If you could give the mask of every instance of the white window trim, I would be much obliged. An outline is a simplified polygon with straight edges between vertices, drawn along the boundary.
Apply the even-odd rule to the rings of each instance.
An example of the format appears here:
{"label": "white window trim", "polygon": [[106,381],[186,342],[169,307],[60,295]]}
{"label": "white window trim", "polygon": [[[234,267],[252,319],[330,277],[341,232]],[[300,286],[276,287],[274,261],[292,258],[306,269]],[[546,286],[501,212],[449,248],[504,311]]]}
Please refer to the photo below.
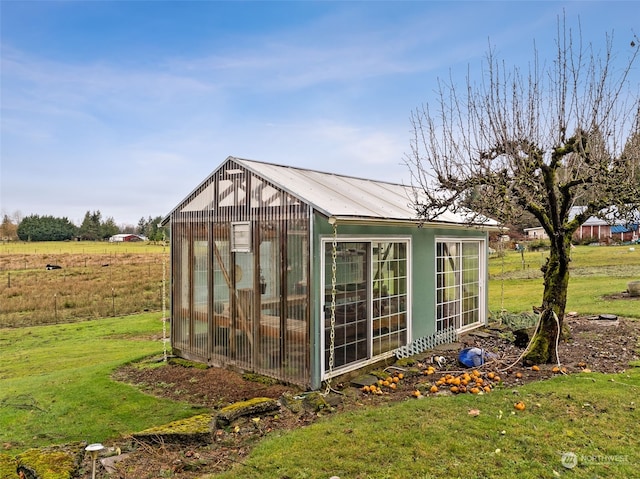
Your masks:
{"label": "white window trim", "polygon": [[232,252],[248,253],[252,253],[252,234],[251,223],[247,221],[241,222],[231,222],[231,236],[230,240]]}
{"label": "white window trim", "polygon": [[[479,268],[478,272],[479,278],[479,303],[478,307],[479,311],[479,321],[457,329],[457,333],[463,333],[467,331],[475,329],[486,323],[487,319],[486,309],[487,265],[487,238],[448,236],[436,236],[434,240],[434,272],[434,293],[437,288],[437,246],[438,242],[456,242],[479,243],[479,253],[478,257],[479,263]],[[436,329],[438,320],[437,313],[437,294],[434,298],[434,318]]]}
{"label": "white window trim", "polygon": [[[406,344],[410,344],[412,340],[411,334],[412,330],[412,260],[413,256],[412,237],[406,235],[394,236],[374,235],[359,236],[353,235],[340,235],[337,239],[337,243],[346,242],[365,242],[369,243],[380,242],[403,242],[407,244],[407,335]],[[393,356],[394,352],[390,351],[342,366],[338,368],[334,368],[330,375],[325,369],[325,327],[326,319],[324,315],[324,300],[320,300],[318,313],[321,319],[320,336],[320,355],[321,381],[359,369],[365,366]],[[325,278],[326,267],[324,254],[327,243],[332,244],[333,236],[321,235],[320,240],[321,253],[320,258],[320,280],[321,286],[319,291],[324,292],[326,287]],[[370,328],[368,339],[368,347],[370,353],[373,349],[373,336]],[[373,268],[369,267],[368,285],[373,283]],[[373,299],[369,293],[368,303],[371,309]],[[370,250],[367,262],[371,263],[372,259]]]}

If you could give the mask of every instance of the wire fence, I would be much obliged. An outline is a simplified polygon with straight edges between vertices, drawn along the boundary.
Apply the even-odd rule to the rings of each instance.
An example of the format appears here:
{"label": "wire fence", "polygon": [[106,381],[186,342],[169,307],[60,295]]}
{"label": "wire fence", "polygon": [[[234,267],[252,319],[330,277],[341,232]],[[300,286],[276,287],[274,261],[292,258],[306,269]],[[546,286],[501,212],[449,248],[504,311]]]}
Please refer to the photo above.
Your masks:
{"label": "wire fence", "polygon": [[158,254],[115,254],[91,255],[73,254],[47,255],[34,254],[30,255],[0,255],[0,327],[12,327],[69,322],[111,316],[125,315],[147,311],[161,311],[164,295],[168,294],[167,288],[163,289],[163,262],[168,263],[168,255]]}

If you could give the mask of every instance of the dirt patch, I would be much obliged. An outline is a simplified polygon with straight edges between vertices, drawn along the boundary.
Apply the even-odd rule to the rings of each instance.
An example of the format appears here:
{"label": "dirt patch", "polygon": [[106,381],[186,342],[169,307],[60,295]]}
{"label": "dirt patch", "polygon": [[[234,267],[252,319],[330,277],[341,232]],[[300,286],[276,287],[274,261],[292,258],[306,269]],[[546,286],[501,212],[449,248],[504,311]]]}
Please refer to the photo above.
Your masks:
{"label": "dirt patch", "polygon": [[186,401],[193,405],[215,409],[219,409],[229,404],[258,397],[278,398],[287,392],[296,392],[297,388],[290,387],[255,376],[255,380],[248,379],[241,374],[224,369],[216,368],[202,369],[173,364],[161,367],[140,369],[135,366],[128,366],[119,370],[115,375],[115,379],[137,385],[140,389],[150,394],[179,401]]}
{"label": "dirt patch", "polygon": [[[367,394],[345,382],[333,386],[342,393],[328,398],[338,400],[330,407],[306,406],[298,407],[281,407],[278,413],[238,420],[227,428],[216,430],[211,445],[158,443],[151,445],[129,438],[110,445],[128,453],[126,459],[116,464],[110,475],[99,465],[96,477],[147,479],[161,477],[171,477],[179,479],[193,479],[208,473],[221,472],[242,461],[257,441],[274,430],[292,429],[308,425],[324,414],[334,414],[366,404],[375,405],[409,399],[419,384],[447,373],[458,372],[462,369],[457,362],[457,352],[462,347],[477,346],[497,355],[495,362],[480,369],[499,372],[503,385],[511,387],[546,379],[560,373],[553,371],[553,365],[539,365],[539,371],[522,367],[518,359],[524,351],[505,338],[509,335],[497,330],[483,330],[486,334],[471,333],[463,337],[458,344],[416,357],[417,362],[409,367],[402,365],[403,379],[397,383],[397,387],[380,395]],[[188,402],[216,410],[229,404],[257,397],[292,398],[303,392],[294,387],[251,380],[238,373],[216,368],[200,369],[178,365],[168,365],[160,367],[140,369],[132,365],[119,370],[116,375],[119,380],[135,384],[147,393]],[[588,370],[605,373],[617,373],[629,368],[629,362],[640,359],[638,339],[640,335],[640,321],[627,319],[601,320],[590,318],[568,318],[564,321],[571,329],[571,340],[559,343],[559,353],[562,367],[567,374]],[[423,373],[423,369],[430,365],[434,354],[445,357],[446,362],[429,380]],[[81,478],[91,478],[91,466],[86,459]]]}
{"label": "dirt patch", "polygon": [[636,301],[640,303],[640,297],[638,296],[631,296],[629,292],[628,291],[624,291],[618,293],[605,295],[604,294],[603,299],[608,300],[625,300]]}

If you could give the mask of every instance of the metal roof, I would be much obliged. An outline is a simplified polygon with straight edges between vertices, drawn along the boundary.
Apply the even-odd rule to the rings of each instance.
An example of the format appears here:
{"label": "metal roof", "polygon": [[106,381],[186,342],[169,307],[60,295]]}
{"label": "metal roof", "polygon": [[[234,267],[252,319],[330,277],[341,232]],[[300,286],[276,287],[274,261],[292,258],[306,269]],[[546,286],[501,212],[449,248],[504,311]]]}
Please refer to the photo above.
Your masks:
{"label": "metal roof", "polygon": [[[590,216],[581,226],[600,226],[621,225],[625,225],[630,221],[627,219],[617,217],[617,209],[614,205],[610,207],[605,208],[600,211],[598,215]],[[570,209],[569,216],[569,220],[571,220],[576,216],[584,211],[586,207],[584,206],[575,206]],[[640,210],[634,210],[630,217],[635,218],[632,222],[640,221]]]}
{"label": "metal roof", "polygon": [[[342,221],[353,220],[380,220],[421,223],[422,219],[418,217],[413,205],[416,192],[413,187],[400,184],[354,177],[233,157],[228,157],[223,163],[173,210],[161,223],[166,224],[174,211],[182,209],[206,209],[211,206],[206,199],[198,200],[198,191],[206,186],[208,179],[213,177],[227,162],[234,162],[304,202],[328,217],[334,217]],[[471,215],[467,216],[457,213],[445,212],[429,223],[462,224],[469,224]],[[499,224],[494,220],[486,219],[481,226],[495,227]],[[477,220],[474,224],[481,225]]]}
{"label": "metal roof", "polygon": [[611,226],[610,232],[613,234],[622,233],[627,233],[631,232],[638,231],[639,227],[640,226],[636,224],[630,225],[626,225],[619,224]]}
{"label": "metal roof", "polygon": [[[234,161],[294,195],[325,215],[343,219],[381,219],[420,222],[413,204],[415,195],[413,187],[400,184],[366,179],[288,166],[230,157]],[[453,223],[468,223],[467,217],[451,212],[446,212],[437,218],[436,222]],[[487,219],[486,226],[496,226],[497,222]]]}

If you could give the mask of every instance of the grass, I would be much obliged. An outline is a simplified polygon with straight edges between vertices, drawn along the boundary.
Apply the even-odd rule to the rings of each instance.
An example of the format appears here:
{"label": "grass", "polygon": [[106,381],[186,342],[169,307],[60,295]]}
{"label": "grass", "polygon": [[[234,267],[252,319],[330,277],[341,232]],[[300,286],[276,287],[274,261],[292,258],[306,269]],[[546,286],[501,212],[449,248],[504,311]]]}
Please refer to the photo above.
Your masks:
{"label": "grass", "polygon": [[[212,476],[219,479],[239,479],[252,477],[292,479],[338,477],[354,479],[419,478],[513,478],[529,479],[564,477],[591,479],[598,477],[635,477],[640,463],[640,452],[637,447],[638,395],[640,391],[640,367],[635,367],[622,374],[606,375],[591,373],[559,377],[512,390],[504,389],[482,396],[467,395],[411,400],[381,408],[369,408],[325,419],[311,427],[272,437],[260,443],[245,462],[226,473]],[[576,310],[583,314],[611,313],[631,318],[640,318],[640,301],[605,299],[624,290],[628,281],[640,278],[640,251],[630,251],[628,247],[585,247],[574,248],[567,310]],[[508,251],[503,257],[490,260],[489,302],[491,311],[531,312],[531,305],[539,305],[543,287],[540,269],[546,253],[526,252],[524,269],[520,253]],[[512,406],[517,399],[527,403],[526,411],[516,412]],[[571,468],[563,467],[563,454],[566,460],[575,458],[578,464]],[[480,409],[480,415],[475,417],[468,414],[469,409]]]}
{"label": "grass", "polygon": [[[579,246],[572,250],[572,258],[567,303],[567,311],[575,311],[584,315],[595,315],[603,313],[614,314],[624,317],[640,318],[640,300],[618,300],[609,297],[627,290],[628,281],[640,279],[640,246],[631,251],[629,246]],[[533,305],[540,306],[543,289],[542,275],[540,268],[546,258],[547,252],[525,252],[523,266],[521,254],[514,251],[506,251],[504,256],[491,258],[489,262],[489,310],[497,312],[505,310],[517,313],[525,311],[531,312]]]}
{"label": "grass", "polygon": [[[312,426],[289,433],[279,432],[261,441],[247,460],[219,478],[325,478],[335,475],[349,479],[379,478],[554,478],[635,477],[640,460],[637,448],[638,399],[640,391],[640,367],[619,375],[584,374],[559,377],[513,390],[505,388],[483,396],[438,397],[414,400],[327,417]],[[110,376],[117,366],[162,353],[160,313],[120,317],[107,317],[64,324],[0,329],[0,442],[9,454],[29,448],[81,440],[99,442],[199,413],[188,405],[149,397],[133,387],[113,381]],[[625,289],[628,281],[640,278],[640,246],[635,252],[626,247],[583,247],[574,249],[568,308],[584,314],[611,313],[640,319],[640,301],[605,299]],[[122,245],[65,243],[46,246],[33,243],[22,245],[0,244],[0,270],[16,276],[38,273],[44,263],[65,259],[71,263],[57,277],[40,275],[35,283],[46,291],[46,278],[55,278],[49,283],[70,291],[76,279],[89,278],[92,260],[97,266],[106,258],[123,262],[139,254],[129,250],[140,245]],[[490,310],[529,311],[541,302],[542,278],[539,268],[545,253],[526,252],[524,269],[520,253],[509,251],[501,258],[490,259]],[[123,275],[124,291],[133,291],[141,275]],[[562,465],[562,453],[575,453],[578,465],[570,470]],[[91,288],[110,290],[112,283],[95,278]],[[518,398],[525,401],[528,409],[514,414],[513,404]],[[37,307],[23,314],[24,324],[38,317]],[[467,414],[472,407],[481,410],[478,418]],[[137,251],[152,258],[160,251]],[[0,290],[0,308],[7,304]],[[42,316],[51,319],[51,310]]]}
{"label": "grass", "polygon": [[109,255],[113,256],[129,254],[145,254],[152,253],[161,254],[166,247],[161,244],[157,244],[146,242],[130,242],[112,243],[106,242],[86,241],[25,242],[17,241],[19,242],[0,242],[0,256],[5,255],[53,255],[66,254]]}
{"label": "grass", "polygon": [[[221,479],[261,478],[290,479],[339,477],[354,479],[377,478],[511,478],[532,479],[559,477],[583,478],[606,477],[635,477],[640,463],[640,452],[637,448],[637,396],[640,389],[640,371],[636,368],[622,375],[609,376],[593,373],[561,377],[512,390],[504,390],[482,396],[462,395],[410,400],[380,408],[368,408],[327,418],[309,427],[267,439],[260,443],[244,464],[235,466],[230,472],[209,477]],[[562,466],[564,453],[576,454],[578,463],[573,470]],[[516,400],[523,400],[528,407],[523,411],[515,412],[513,405]],[[468,414],[469,409],[480,409],[477,417]]]}
{"label": "grass", "polygon": [[155,398],[144,394],[134,387],[113,381],[110,374],[119,366],[151,355],[160,355],[164,349],[161,341],[162,323],[159,314],[155,313],[53,326],[41,326],[0,330],[0,442],[6,450],[16,452],[27,448],[74,441],[99,442],[197,413],[190,405]]}
{"label": "grass", "polygon": [[[163,287],[162,282],[163,276],[169,277],[168,250],[161,246],[138,243],[51,242],[47,243],[0,243],[0,327],[14,327],[58,323],[160,310],[162,306]],[[48,264],[61,265],[62,269],[48,270],[44,267]]]}
{"label": "grass", "polygon": [[[640,246],[578,246],[571,250],[572,263],[570,264],[572,276],[601,276],[602,274],[628,277],[627,276],[640,276]],[[505,250],[503,256],[496,255],[489,260],[489,274],[492,279],[529,279],[542,278],[540,268],[544,263],[548,255],[548,251],[525,251],[523,264],[521,253],[511,250]]]}

